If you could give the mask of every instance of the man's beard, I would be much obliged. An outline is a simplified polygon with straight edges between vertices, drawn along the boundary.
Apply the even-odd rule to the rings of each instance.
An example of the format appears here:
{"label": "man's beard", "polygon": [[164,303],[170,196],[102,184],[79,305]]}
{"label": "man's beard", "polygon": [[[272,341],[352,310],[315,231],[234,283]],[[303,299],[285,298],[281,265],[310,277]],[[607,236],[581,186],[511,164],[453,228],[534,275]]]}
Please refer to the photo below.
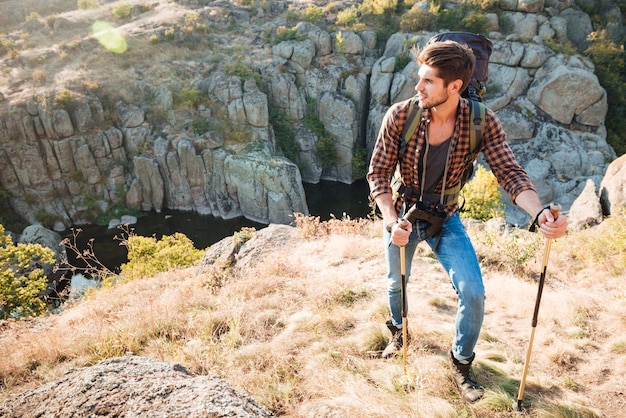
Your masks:
{"label": "man's beard", "polygon": [[428,103],[429,98],[428,97],[424,103],[422,100],[419,100],[419,104],[422,109],[428,109],[435,108],[440,105],[444,103],[449,99],[449,95],[445,91],[445,97],[441,98],[434,98],[435,102],[433,103]]}

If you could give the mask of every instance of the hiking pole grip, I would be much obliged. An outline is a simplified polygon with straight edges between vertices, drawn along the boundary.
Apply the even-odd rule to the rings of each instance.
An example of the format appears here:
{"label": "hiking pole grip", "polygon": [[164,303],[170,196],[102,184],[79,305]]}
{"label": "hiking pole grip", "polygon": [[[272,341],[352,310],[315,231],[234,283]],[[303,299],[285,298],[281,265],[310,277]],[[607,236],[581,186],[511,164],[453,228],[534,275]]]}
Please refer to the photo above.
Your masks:
{"label": "hiking pole grip", "polygon": [[556,220],[556,217],[557,219],[562,208],[560,204],[556,203],[550,203],[549,208],[549,209]]}

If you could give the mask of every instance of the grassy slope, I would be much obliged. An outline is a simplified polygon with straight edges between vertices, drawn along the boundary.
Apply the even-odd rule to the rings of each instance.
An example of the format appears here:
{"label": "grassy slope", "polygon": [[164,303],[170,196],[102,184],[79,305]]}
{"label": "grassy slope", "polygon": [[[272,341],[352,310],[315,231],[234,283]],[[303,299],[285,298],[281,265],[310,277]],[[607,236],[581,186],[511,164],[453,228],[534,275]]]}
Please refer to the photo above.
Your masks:
{"label": "grassy slope", "polygon": [[[405,376],[401,358],[387,361],[371,357],[370,352],[384,346],[387,335],[383,324],[386,318],[384,262],[377,222],[335,222],[322,233],[312,234],[311,224],[295,229],[287,238],[256,242],[257,250],[242,255],[234,268],[208,267],[174,271],[96,292],[58,315],[24,323],[5,323],[0,338],[0,352],[7,353],[0,361],[0,375],[6,386],[0,393],[2,399],[60,376],[68,368],[89,365],[108,357],[132,353],[180,363],[199,374],[220,375],[277,413],[289,416],[390,416],[445,417],[468,416],[493,417],[518,416],[510,406],[517,396],[530,330],[541,251],[513,272],[486,267],[487,315],[477,350],[476,373],[487,388],[487,398],[470,408],[459,400],[451,382],[445,359],[453,334],[456,298],[448,280],[428,249],[421,246],[412,268],[412,280],[408,287],[410,310],[408,318],[413,341],[408,350],[408,368]],[[622,307],[625,295],[623,276],[612,276],[591,261],[572,262],[572,252],[582,237],[573,235],[554,243],[545,286],[524,399],[531,416],[618,417],[623,406],[622,390],[626,373],[626,315]],[[484,233],[474,231],[479,253],[490,250],[492,260],[506,260],[504,240],[491,241],[489,249],[481,244]],[[523,233],[517,243],[524,247],[529,238]]]}

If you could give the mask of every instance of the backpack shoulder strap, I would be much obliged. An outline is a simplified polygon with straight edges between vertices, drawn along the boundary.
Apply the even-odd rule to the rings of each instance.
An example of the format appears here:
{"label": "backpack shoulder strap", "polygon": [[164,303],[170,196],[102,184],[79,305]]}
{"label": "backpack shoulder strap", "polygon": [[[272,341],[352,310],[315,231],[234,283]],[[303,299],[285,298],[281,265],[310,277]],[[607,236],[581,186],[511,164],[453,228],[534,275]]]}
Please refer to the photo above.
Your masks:
{"label": "backpack shoulder strap", "polygon": [[409,109],[406,122],[403,128],[402,135],[402,140],[399,151],[399,160],[402,158],[406,150],[407,145],[414,133],[417,129],[420,123],[421,119],[422,111],[421,107],[417,103],[417,98],[413,97],[410,101],[409,105]]}
{"label": "backpack shoulder strap", "polygon": [[478,101],[474,100],[469,100],[470,107],[470,154],[477,154],[480,148],[482,136],[482,131],[484,126],[486,109],[484,104]]}
{"label": "backpack shoulder strap", "polygon": [[[470,151],[465,160],[465,171],[471,170],[476,156],[479,152],[482,138],[482,132],[484,127],[485,121],[486,108],[484,104],[475,100],[469,100],[470,108],[470,131],[469,135],[470,143]],[[446,202],[446,206],[457,202],[460,191],[464,184],[463,180],[460,183],[453,187],[446,189],[444,193]]]}
{"label": "backpack shoulder strap", "polygon": [[394,199],[398,199],[402,198],[405,192],[409,193],[409,189],[405,186],[399,170],[399,162],[403,157],[406,151],[408,143],[421,122],[422,109],[417,104],[417,97],[413,97],[409,103],[409,108],[406,121],[401,134],[401,141],[398,153],[398,163],[391,177],[391,186]]}

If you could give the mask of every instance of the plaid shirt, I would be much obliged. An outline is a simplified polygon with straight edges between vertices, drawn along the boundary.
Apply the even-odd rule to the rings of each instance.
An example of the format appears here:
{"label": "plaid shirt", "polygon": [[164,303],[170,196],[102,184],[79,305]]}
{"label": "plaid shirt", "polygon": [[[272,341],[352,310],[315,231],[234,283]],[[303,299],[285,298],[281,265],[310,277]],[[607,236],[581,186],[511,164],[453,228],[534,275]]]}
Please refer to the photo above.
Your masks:
{"label": "plaid shirt", "polygon": [[[384,193],[391,193],[390,179],[395,170],[399,155],[399,150],[402,139],[402,132],[408,116],[410,99],[391,105],[384,117],[373,151],[367,176],[366,176],[373,199]],[[523,168],[517,162],[511,149],[506,141],[506,137],[499,120],[492,110],[487,108],[480,149],[499,183],[514,203],[517,196],[524,190],[536,190]],[[465,166],[465,158],[470,152],[469,134],[470,130],[470,107],[467,99],[461,99],[455,126],[450,145],[451,149],[445,188],[450,188],[460,183]],[[405,153],[400,163],[400,170],[405,186],[420,190],[420,179],[417,170],[418,162],[425,147],[427,122],[429,118],[429,110],[425,109],[422,113],[422,121],[407,145]],[[459,209],[458,203],[445,207],[448,217]],[[443,186],[443,178],[436,187],[435,193],[440,194]],[[396,212],[400,211],[402,202],[399,198],[395,203]],[[407,199],[409,207],[417,201],[417,196]]]}

